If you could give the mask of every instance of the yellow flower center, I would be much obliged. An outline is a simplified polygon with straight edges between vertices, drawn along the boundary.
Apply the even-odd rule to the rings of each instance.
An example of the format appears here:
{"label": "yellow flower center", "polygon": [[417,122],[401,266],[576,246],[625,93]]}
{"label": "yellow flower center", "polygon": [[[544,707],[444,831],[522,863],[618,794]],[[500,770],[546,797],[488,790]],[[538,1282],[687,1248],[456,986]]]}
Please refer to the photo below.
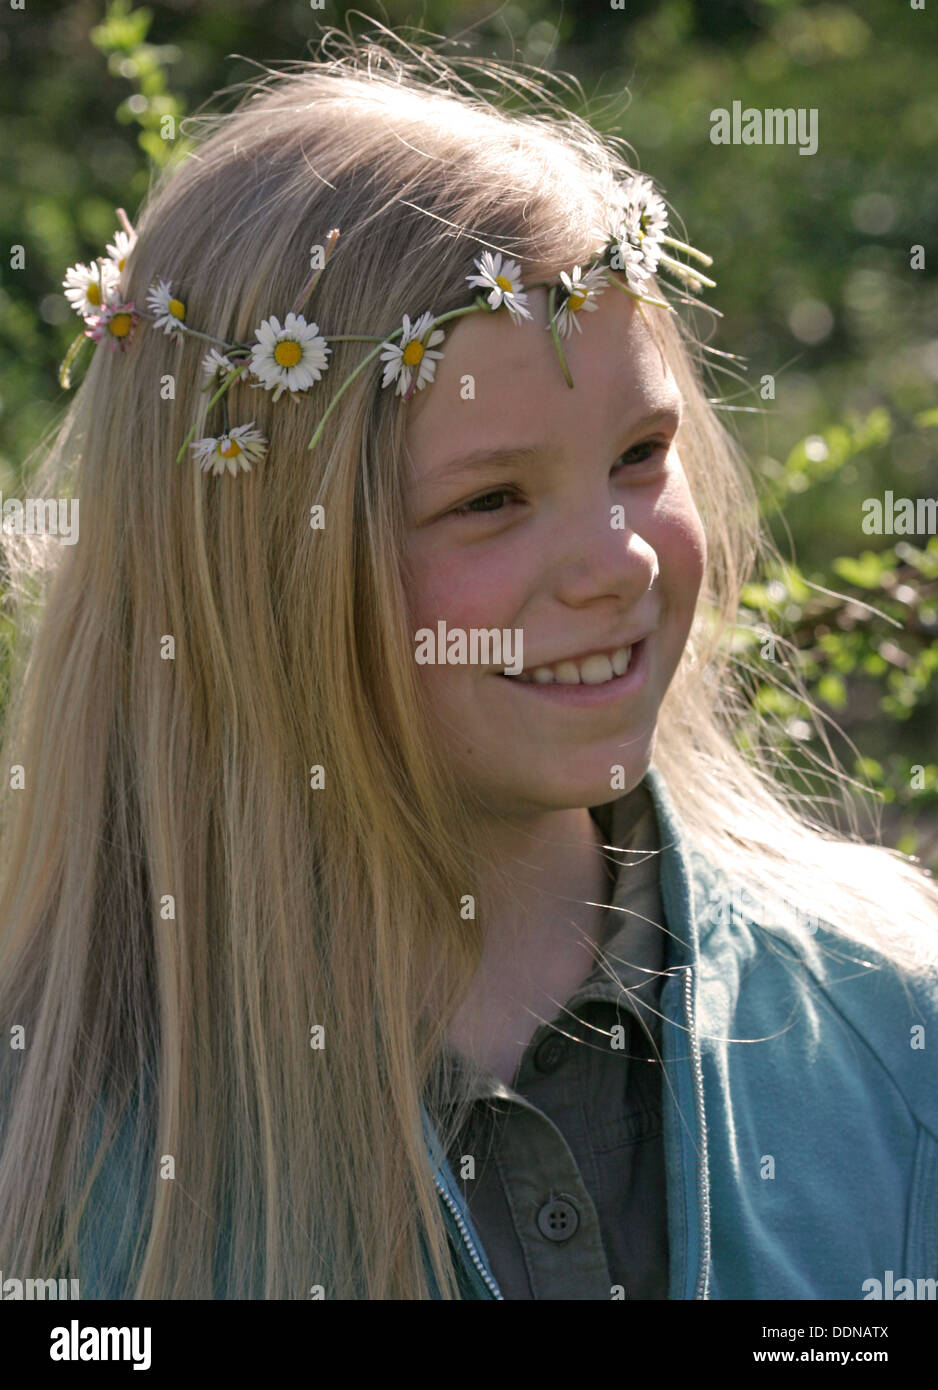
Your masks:
{"label": "yellow flower center", "polygon": [[117,263],[118,268],[119,272],[123,272],[126,260],[126,257],[122,257]]}
{"label": "yellow flower center", "polygon": [[185,304],[180,300],[171,297],[168,305],[169,313],[173,316],[180,320],[184,320],[186,313]]}
{"label": "yellow flower center", "polygon": [[587,299],[587,294],[581,291],[576,291],[569,296],[567,303],[567,308],[575,312],[580,309]]}
{"label": "yellow flower center", "polygon": [[512,282],[506,277],[502,275],[496,276],[496,283],[502,290],[510,293],[514,293]]}
{"label": "yellow flower center", "polygon": [[218,451],[221,456],[227,458],[235,457],[243,452],[236,439],[229,438],[226,444],[219,444]]}
{"label": "yellow flower center", "polygon": [[286,339],[277,343],[273,352],[274,359],[279,366],[289,368],[297,365],[302,358],[302,349],[299,343],[293,340]]}
{"label": "yellow flower center", "polygon": [[407,344],[403,351],[402,357],[404,364],[410,367],[418,365],[422,359],[425,351],[424,347],[418,340],[413,340]]}
{"label": "yellow flower center", "polygon": [[97,282],[93,281],[88,284],[86,291],[86,296],[89,302],[94,305],[100,305],[101,299],[100,287]]}
{"label": "yellow flower center", "polygon": [[128,313],[121,312],[114,315],[110,320],[108,324],[108,329],[113,336],[120,338],[127,336],[131,329],[132,323],[132,316]]}

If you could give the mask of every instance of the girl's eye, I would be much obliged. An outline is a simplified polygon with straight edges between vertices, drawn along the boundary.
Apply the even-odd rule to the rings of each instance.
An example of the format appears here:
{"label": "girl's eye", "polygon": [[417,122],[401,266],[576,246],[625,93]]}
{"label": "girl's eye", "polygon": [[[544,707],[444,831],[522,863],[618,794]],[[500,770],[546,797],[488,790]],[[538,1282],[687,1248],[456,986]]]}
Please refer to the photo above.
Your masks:
{"label": "girl's eye", "polygon": [[[484,494],[454,509],[452,515],[482,514],[496,512],[503,509],[502,504],[498,500],[512,495],[509,489],[497,489]],[[640,443],[621,455],[617,461],[617,467],[630,464],[640,464],[650,461],[656,454],[667,451],[671,445],[667,442],[650,440]]]}
{"label": "girl's eye", "polygon": [[501,506],[486,505],[493,499],[503,498],[510,495],[507,489],[499,489],[484,494],[453,510],[453,515],[464,515],[474,513],[494,512],[502,509]]}
{"label": "girl's eye", "polygon": [[[621,464],[648,462],[658,451],[666,451],[670,446],[666,442],[650,440],[639,444],[622,454],[617,462]],[[645,451],[641,457],[635,457],[636,454],[640,454]]]}

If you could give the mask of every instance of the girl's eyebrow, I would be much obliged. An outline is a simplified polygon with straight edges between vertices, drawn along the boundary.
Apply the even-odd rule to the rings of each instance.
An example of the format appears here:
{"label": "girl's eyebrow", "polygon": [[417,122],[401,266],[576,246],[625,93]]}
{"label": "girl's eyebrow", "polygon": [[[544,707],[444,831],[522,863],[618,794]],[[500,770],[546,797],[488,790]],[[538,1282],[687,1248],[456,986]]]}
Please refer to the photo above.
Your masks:
{"label": "girl's eyebrow", "polygon": [[456,475],[476,471],[487,466],[506,468],[513,464],[527,465],[538,460],[556,456],[558,451],[555,445],[538,444],[526,446],[517,446],[506,449],[478,449],[456,457],[431,474],[435,482],[444,480]]}
{"label": "girl's eyebrow", "polygon": [[[523,466],[557,457],[559,452],[555,444],[520,445],[504,449],[478,449],[452,458],[428,475],[426,479],[435,482],[448,480],[454,476],[479,470],[485,467],[506,468],[514,464]],[[682,416],[682,399],[676,395],[669,404],[652,411],[635,421],[631,427],[632,433],[664,424],[679,426]]]}

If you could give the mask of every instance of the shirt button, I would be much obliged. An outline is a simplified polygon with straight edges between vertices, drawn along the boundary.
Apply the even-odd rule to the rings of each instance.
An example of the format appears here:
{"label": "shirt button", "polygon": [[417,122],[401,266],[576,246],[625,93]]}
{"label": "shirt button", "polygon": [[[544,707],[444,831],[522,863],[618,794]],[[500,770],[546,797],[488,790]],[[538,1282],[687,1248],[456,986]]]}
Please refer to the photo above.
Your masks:
{"label": "shirt button", "polygon": [[579,1222],[578,1211],[572,1202],[561,1197],[544,1204],[540,1209],[537,1216],[538,1228],[547,1239],[558,1242],[567,1240],[576,1232]]}
{"label": "shirt button", "polygon": [[533,1060],[537,1070],[543,1073],[549,1073],[555,1070],[567,1056],[569,1050],[568,1039],[559,1033],[552,1033],[539,1044],[535,1051]]}

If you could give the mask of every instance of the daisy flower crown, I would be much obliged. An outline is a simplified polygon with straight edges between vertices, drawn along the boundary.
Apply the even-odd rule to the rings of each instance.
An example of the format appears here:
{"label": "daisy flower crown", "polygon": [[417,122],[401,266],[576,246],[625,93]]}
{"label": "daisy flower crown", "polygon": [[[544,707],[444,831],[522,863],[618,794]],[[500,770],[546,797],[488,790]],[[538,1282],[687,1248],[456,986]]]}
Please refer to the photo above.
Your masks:
{"label": "daisy flower crown", "polygon": [[431,310],[403,318],[401,326],[387,335],[326,335],[301,312],[321,277],[340,231],[329,232],[321,264],[283,321],[273,314],[261,321],[251,342],[229,342],[194,329],[186,321],[187,307],[170,280],[159,278],[148,290],[145,309],[123,299],[118,282],[137,237],[123,209],[117,209],[122,226],[102,258],[69,268],[63,283],[66,296],[85,324],[60,367],[60,383],[67,388],[76,354],[87,341],[107,344],[112,351],[126,352],[142,319],[164,335],[197,337],[212,345],[203,359],[204,389],[212,392],[207,408],[221,400],[224,433],[192,441],[194,426],[176,454],[179,463],[191,448],[201,469],[216,474],[245,472],[267,452],[268,440],[250,423],[229,426],[225,395],[236,380],[253,375],[255,387],[270,391],[275,402],[286,392],[296,402],[319,382],[329,367],[330,342],[352,341],[373,344],[369,352],[333,395],[310,440],[309,449],[315,448],[328,418],[351,383],[378,357],[383,365],[381,389],[393,386],[405,402],[433,381],[445,335],[441,325],[471,313],[505,311],[517,326],[533,317],[527,305],[528,291],[539,286],[548,289],[548,326],[565,381],[574,386],[563,351],[563,339],[581,330],[583,314],[597,309],[596,299],[611,283],[638,301],[674,311],[669,303],[648,293],[648,277],[663,270],[681,283],[684,302],[698,303],[692,293],[716,282],[668,253],[675,250],[708,267],[713,261],[706,254],[667,235],[667,208],[649,178],[636,174],[619,187],[615,214],[605,231],[606,245],[590,265],[560,273],[558,281],[523,284],[519,264],[497,252],[484,251],[465,280],[476,291],[473,303],[435,317]]}

